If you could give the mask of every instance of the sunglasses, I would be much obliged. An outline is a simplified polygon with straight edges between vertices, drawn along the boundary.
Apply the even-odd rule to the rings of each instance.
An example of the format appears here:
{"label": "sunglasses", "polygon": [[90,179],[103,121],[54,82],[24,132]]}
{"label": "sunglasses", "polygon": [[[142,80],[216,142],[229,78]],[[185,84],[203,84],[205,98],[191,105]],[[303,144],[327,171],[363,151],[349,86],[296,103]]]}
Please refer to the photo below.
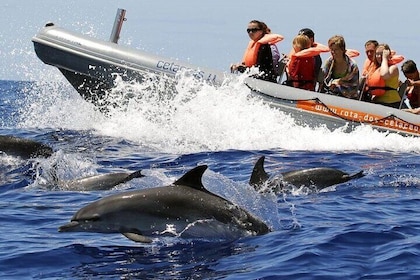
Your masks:
{"label": "sunglasses", "polygon": [[245,30],[248,32],[246,33],[254,33],[261,30],[262,29],[256,28],[249,28]]}

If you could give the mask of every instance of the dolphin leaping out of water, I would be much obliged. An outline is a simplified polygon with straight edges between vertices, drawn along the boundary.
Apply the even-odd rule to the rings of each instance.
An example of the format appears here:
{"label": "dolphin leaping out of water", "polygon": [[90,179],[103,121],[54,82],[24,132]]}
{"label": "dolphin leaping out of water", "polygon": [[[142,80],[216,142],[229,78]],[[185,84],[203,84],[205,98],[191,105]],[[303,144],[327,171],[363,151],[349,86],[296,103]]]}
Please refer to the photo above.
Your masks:
{"label": "dolphin leaping out of water", "polygon": [[265,223],[237,205],[207,190],[202,183],[202,176],[206,169],[206,164],[194,168],[185,174],[171,185],[121,193],[105,197],[82,208],[72,217],[71,222],[60,227],[58,232],[81,232],[120,233],[132,241],[146,243],[152,242],[152,238],[167,235],[188,238],[205,238],[218,237],[219,233],[230,234],[236,237],[251,235],[259,235],[267,233],[271,230]]}
{"label": "dolphin leaping out of water", "polygon": [[95,175],[78,179],[70,180],[62,180],[54,179],[54,185],[58,186],[61,190],[80,191],[89,191],[104,190],[108,190],[116,186],[127,182],[135,178],[139,178],[144,177],[140,170],[131,173],[121,172]]}
{"label": "dolphin leaping out of water", "polygon": [[51,156],[53,152],[52,148],[46,145],[33,140],[18,137],[14,136],[4,135],[0,135],[0,151],[8,155],[14,156],[18,156],[24,159],[27,159],[40,156],[43,157],[47,157]]}
{"label": "dolphin leaping out of water", "polygon": [[264,163],[265,157],[263,156],[259,158],[254,167],[249,182],[257,191],[263,191],[264,186],[277,193],[284,192],[288,184],[290,184],[296,187],[306,187],[313,190],[319,190],[338,184],[346,182],[353,179],[364,177],[363,171],[350,175],[338,169],[321,167],[304,169],[282,173],[278,176],[271,178],[266,172],[264,168]]}

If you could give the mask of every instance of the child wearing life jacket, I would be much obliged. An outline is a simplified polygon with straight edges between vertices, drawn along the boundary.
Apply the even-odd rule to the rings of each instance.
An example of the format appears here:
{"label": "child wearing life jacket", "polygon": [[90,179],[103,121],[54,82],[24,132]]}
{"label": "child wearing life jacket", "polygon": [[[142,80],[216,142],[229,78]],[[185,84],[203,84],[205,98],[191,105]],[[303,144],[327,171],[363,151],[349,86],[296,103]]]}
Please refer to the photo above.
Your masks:
{"label": "child wearing life jacket", "polygon": [[288,77],[284,84],[299,88],[314,91],[316,82],[315,71],[315,60],[314,55],[310,56],[297,56],[300,52],[307,49],[311,46],[311,42],[308,36],[304,35],[298,35],[294,37],[292,45],[294,53],[291,54],[289,60],[287,67],[287,75]]}
{"label": "child wearing life jacket", "polygon": [[243,58],[242,63],[238,64],[232,64],[230,68],[232,72],[244,72],[246,69],[254,66],[259,68],[260,75],[256,77],[272,82],[277,82],[277,76],[274,65],[272,50],[272,46],[284,39],[284,37],[278,34],[273,34],[264,22],[256,20],[251,20],[248,25],[247,32],[250,38],[250,41],[245,51]]}
{"label": "child wearing life jacket", "polygon": [[315,48],[319,50],[319,54],[315,55],[314,58],[315,59],[314,74],[316,80],[315,83],[315,87],[318,83],[318,91],[320,91],[323,83],[323,78],[321,69],[322,67],[322,59],[320,55],[320,53],[325,52],[329,52],[329,51],[328,47],[315,41],[315,34],[313,30],[309,28],[301,28],[303,29],[299,30],[298,35],[304,35],[308,36],[311,42],[311,48]]}

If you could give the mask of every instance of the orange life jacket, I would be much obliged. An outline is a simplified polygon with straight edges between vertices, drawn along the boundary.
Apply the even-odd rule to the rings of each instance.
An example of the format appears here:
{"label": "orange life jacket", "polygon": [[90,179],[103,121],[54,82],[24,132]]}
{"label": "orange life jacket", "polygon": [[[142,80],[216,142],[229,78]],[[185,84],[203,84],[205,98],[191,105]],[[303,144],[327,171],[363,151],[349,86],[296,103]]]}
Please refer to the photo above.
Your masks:
{"label": "orange life jacket", "polygon": [[400,55],[393,55],[389,60],[389,65],[392,65],[397,64],[401,62],[405,59],[404,56]]}
{"label": "orange life jacket", "polygon": [[265,34],[262,38],[257,41],[251,40],[250,41],[244,54],[243,58],[243,62],[246,67],[251,67],[256,65],[257,61],[258,52],[261,45],[266,44],[275,44],[283,40],[284,38],[282,35],[269,33],[271,34]]}
{"label": "orange life jacket", "polygon": [[290,59],[287,66],[288,75],[288,79],[285,83],[294,87],[310,90],[314,91],[316,83],[315,71],[315,59],[314,57],[318,55],[322,52],[326,52],[326,47],[320,44],[314,44],[312,47],[295,52],[294,53],[294,49],[290,54]]}
{"label": "orange life jacket", "polygon": [[306,49],[296,52],[292,47],[292,49],[289,54],[289,57],[292,58],[293,56],[300,57],[313,57],[323,52],[329,52],[329,48],[326,46],[319,43],[314,42],[314,44],[310,47]]}
{"label": "orange life jacket", "polygon": [[293,56],[290,61],[288,67],[288,79],[287,83],[295,87],[315,91],[315,80],[316,82],[314,71],[315,64],[315,60],[314,56],[310,57],[305,57]]}
{"label": "orange life jacket", "polygon": [[381,77],[380,72],[380,68],[377,68],[375,71],[371,72],[369,76],[367,77],[366,84],[368,88],[369,93],[373,95],[378,96],[384,95],[386,91],[385,80]]}
{"label": "orange life jacket", "polygon": [[375,63],[370,60],[367,58],[364,63],[362,74],[362,76],[368,76],[375,71],[376,67]]}
{"label": "orange life jacket", "polygon": [[[386,84],[385,80],[380,76],[380,67],[379,67],[374,71],[373,72],[371,67],[370,72],[367,77],[366,84],[368,88],[368,90],[371,94],[376,96],[380,96],[385,95],[386,91],[393,90],[398,90],[398,88],[394,88],[387,85]],[[404,60],[404,56],[395,54],[395,51],[391,51],[392,55],[388,62],[389,66],[397,64],[403,61]]]}
{"label": "orange life jacket", "polygon": [[352,58],[356,57],[360,55],[360,52],[356,50],[352,49],[346,49],[346,53],[345,54],[351,58]]}

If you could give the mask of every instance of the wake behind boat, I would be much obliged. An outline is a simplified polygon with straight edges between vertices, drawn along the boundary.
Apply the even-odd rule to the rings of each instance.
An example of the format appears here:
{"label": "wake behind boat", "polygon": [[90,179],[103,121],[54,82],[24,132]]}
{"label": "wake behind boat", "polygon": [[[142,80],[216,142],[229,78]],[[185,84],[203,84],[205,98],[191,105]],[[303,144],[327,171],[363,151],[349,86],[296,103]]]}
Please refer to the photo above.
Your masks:
{"label": "wake behind boat", "polygon": [[[114,88],[117,77],[121,77],[123,80],[141,82],[153,75],[168,82],[168,88],[176,81],[176,74],[185,71],[198,78],[216,86],[221,85],[225,79],[235,75],[220,71],[199,67],[173,59],[164,58],[146,53],[139,50],[117,44],[122,24],[125,19],[125,10],[118,9],[110,41],[99,40],[85,35],[75,33],[56,26],[52,23],[48,23],[32,39],[37,56],[46,64],[57,67],[71,84],[85,100],[91,102],[100,108],[108,105],[107,94]],[[379,130],[399,133],[405,135],[420,136],[420,116],[397,109],[367,102],[349,99],[332,95],[304,90],[252,78],[247,78],[245,82],[255,96],[263,98],[266,102],[283,111],[289,113],[299,124],[314,126],[326,125],[330,130],[345,126],[349,132],[361,124],[369,125]]]}

